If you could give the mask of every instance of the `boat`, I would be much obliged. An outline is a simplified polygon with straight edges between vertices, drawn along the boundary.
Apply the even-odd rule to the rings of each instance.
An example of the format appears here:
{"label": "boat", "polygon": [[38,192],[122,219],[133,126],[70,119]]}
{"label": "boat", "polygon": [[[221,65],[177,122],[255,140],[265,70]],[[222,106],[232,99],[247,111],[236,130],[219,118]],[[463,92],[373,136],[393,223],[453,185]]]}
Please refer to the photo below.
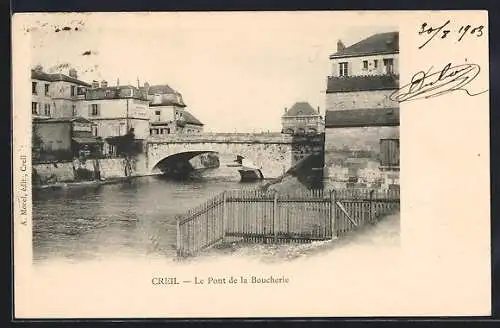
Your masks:
{"label": "boat", "polygon": [[239,172],[241,177],[241,181],[247,182],[248,181],[254,181],[261,180],[264,178],[262,173],[259,169],[242,167],[244,168],[238,169],[238,173]]}

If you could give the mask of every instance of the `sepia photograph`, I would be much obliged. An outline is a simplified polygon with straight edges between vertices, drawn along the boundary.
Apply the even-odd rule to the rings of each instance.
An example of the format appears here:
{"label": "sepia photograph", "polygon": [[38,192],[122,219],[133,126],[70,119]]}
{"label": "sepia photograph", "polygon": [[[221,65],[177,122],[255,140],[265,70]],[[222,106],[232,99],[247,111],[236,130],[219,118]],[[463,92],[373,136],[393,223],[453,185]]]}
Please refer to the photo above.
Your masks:
{"label": "sepia photograph", "polygon": [[[427,30],[442,23],[440,17],[423,25],[425,16],[412,15],[413,25],[401,14],[353,13],[325,12],[144,13],[43,13],[18,16],[17,32],[24,41],[15,51],[25,55],[15,74],[20,76],[24,108],[31,98],[31,111],[22,112],[23,128],[14,128],[28,143],[18,157],[24,167],[20,182],[27,194],[18,197],[23,225],[31,230],[26,258],[39,292],[24,312],[46,317],[96,316],[251,316],[246,304],[255,304],[257,295],[273,294],[268,302],[262,302],[254,310],[261,315],[290,315],[300,305],[280,303],[284,310],[265,308],[272,299],[306,299],[326,288],[331,293],[345,282],[345,288],[331,305],[332,312],[366,316],[366,303],[359,314],[354,294],[381,301],[394,314],[405,312],[394,304],[410,257],[405,249],[414,249],[406,232],[413,231],[423,245],[427,237],[403,225],[402,212],[411,224],[423,223],[425,215],[411,215],[411,211],[431,196],[441,170],[437,148],[424,156],[416,144],[423,135],[426,147],[441,147],[433,123],[416,132],[426,122],[442,122],[424,110],[415,115],[415,108],[437,108],[440,101],[469,102],[487,99],[487,68],[474,64],[461,67],[415,59],[416,67],[410,65],[417,51],[438,53],[446,45],[431,33],[455,24],[461,38],[456,42],[480,42],[487,32],[477,24],[464,30],[462,22]],[[92,288],[123,302],[139,290],[154,294],[154,299],[176,295],[161,312],[138,310],[120,314],[118,304],[92,307],[88,294]],[[462,83],[444,90],[446,81],[456,74],[486,80],[486,84]],[[315,313],[310,307],[298,316],[331,314],[325,302]],[[249,295],[249,300],[235,306],[236,286]],[[209,305],[217,287],[224,299]],[[53,305],[42,301],[50,295],[58,299]],[[405,125],[399,110],[408,107]],[[376,285],[385,292],[367,292]],[[484,229],[473,236],[490,236]],[[344,301],[343,294],[351,294],[352,301]],[[429,173],[429,161],[437,163]],[[86,307],[70,306],[85,301]],[[468,96],[456,91],[467,88]],[[26,90],[29,75],[31,94]],[[73,279],[80,282],[73,290]]]}
{"label": "sepia photograph", "polygon": [[[159,59],[156,52],[138,54],[143,59],[120,68],[117,64],[107,68],[101,58],[132,50],[125,48],[114,49],[95,47],[84,50],[82,43],[107,37],[119,38],[123,35],[104,30],[99,36],[86,32],[84,22],[75,22],[73,26],[59,26],[33,32],[32,113],[33,252],[35,261],[58,259],[75,261],[112,256],[117,252],[122,256],[183,256],[221,247],[253,247],[252,243],[263,244],[298,244],[335,239],[388,217],[387,229],[398,230],[399,176],[399,104],[389,96],[398,89],[398,30],[388,27],[384,33],[378,28],[363,27],[364,36],[347,44],[340,39],[331,41],[331,54],[312,63],[311,72],[306,71],[307,61],[303,61],[305,80],[324,81],[323,89],[312,90],[304,84],[303,99],[292,93],[280,96],[281,106],[266,108],[267,119],[264,127],[260,111],[244,125],[226,118],[224,126],[209,123],[219,120],[214,104],[205,106],[203,101],[218,102],[206,96],[208,86],[188,85],[189,96],[185,97],[168,65],[150,73],[152,63]],[[248,96],[231,99],[233,111],[249,108],[256,101],[247,98],[269,99],[278,91],[273,88],[248,90]],[[145,49],[151,49],[156,39],[139,36]],[[54,54],[57,49],[82,49],[78,59],[73,52]],[[263,72],[244,84],[255,82],[274,72]],[[241,54],[239,59],[254,65],[255,57]],[[313,75],[322,65],[325,69],[322,75]],[[123,31],[128,44],[136,43]],[[137,81],[129,79],[135,71]],[[219,71],[224,69],[214,65],[212,69]],[[387,238],[399,238],[395,232]],[[194,74],[194,79],[207,77]],[[263,52],[261,57],[274,55]],[[347,28],[343,36],[350,36]]]}

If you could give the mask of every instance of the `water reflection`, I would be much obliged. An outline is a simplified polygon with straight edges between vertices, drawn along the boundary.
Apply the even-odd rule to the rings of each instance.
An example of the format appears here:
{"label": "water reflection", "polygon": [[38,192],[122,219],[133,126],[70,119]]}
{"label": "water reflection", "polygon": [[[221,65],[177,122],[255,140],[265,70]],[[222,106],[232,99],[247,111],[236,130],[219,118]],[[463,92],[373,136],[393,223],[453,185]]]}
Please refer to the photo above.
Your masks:
{"label": "water reflection", "polygon": [[72,260],[93,259],[104,259],[110,256],[173,256],[175,252],[176,230],[175,215],[184,212],[223,190],[234,189],[255,188],[259,182],[253,183],[241,183],[231,177],[226,179],[194,179],[186,181],[173,181],[158,176],[139,178],[116,184],[80,187],[63,190],[40,191],[33,194],[33,254],[35,262],[46,259],[63,258]]}

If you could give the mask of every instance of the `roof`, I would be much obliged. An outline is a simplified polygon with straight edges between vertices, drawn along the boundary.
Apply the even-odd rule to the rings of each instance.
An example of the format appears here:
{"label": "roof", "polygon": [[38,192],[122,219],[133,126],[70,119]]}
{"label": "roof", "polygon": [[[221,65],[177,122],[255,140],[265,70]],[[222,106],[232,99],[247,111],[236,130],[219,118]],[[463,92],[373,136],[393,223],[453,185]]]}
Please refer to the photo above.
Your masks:
{"label": "roof", "polygon": [[61,117],[59,118],[33,118],[33,121],[37,123],[51,123],[70,122],[88,123],[92,124],[93,122],[85,118],[81,117]]}
{"label": "roof", "polygon": [[164,84],[166,85],[152,85],[147,88],[146,87],[141,87],[140,89],[145,91],[147,89],[148,91],[148,95],[161,94],[174,94],[179,93],[176,91],[168,85]]}
{"label": "roof", "polygon": [[386,33],[381,33],[375,34],[331,55],[329,59],[355,56],[375,54],[399,53],[399,32],[388,32]]}
{"label": "roof", "polygon": [[117,99],[123,99],[130,98],[134,99],[147,101],[143,92],[136,87],[131,85],[121,85],[119,86],[113,86],[93,88],[89,89],[86,94],[85,100],[94,100]]}
{"label": "roof", "polygon": [[378,126],[399,126],[399,108],[395,107],[393,108],[374,108],[364,109],[348,110],[326,111],[325,120],[325,128],[357,127]]}
{"label": "roof", "polygon": [[317,111],[307,102],[296,102],[291,108],[287,110],[283,117],[297,116],[302,115],[306,116],[319,115]]}
{"label": "roof", "polygon": [[161,102],[153,103],[154,99],[150,98],[150,106],[173,106],[186,107],[181,94],[177,91],[170,87],[170,86],[166,84],[164,85],[153,85],[146,87],[140,87],[139,89],[145,93],[147,89],[147,96],[153,96],[157,94],[163,95],[162,96]]}
{"label": "roof", "polygon": [[374,76],[365,75],[363,76],[337,77],[328,77],[326,93],[342,92],[365,91],[386,90],[399,89],[399,75],[372,75]]}
{"label": "roof", "polygon": [[164,99],[164,98],[158,103],[152,103],[152,101],[150,101],[150,107],[165,106],[170,106],[185,107],[187,106],[183,103],[182,99],[178,100],[179,99]]}
{"label": "roof", "polygon": [[31,78],[34,79],[52,82],[63,81],[73,83],[84,86],[88,87],[92,86],[90,84],[80,80],[76,78],[71,77],[61,73],[51,74],[39,71],[33,70],[31,70]]}
{"label": "roof", "polygon": [[192,114],[189,112],[185,110],[183,112],[183,117],[185,122],[190,124],[202,126],[205,125],[200,121]]}

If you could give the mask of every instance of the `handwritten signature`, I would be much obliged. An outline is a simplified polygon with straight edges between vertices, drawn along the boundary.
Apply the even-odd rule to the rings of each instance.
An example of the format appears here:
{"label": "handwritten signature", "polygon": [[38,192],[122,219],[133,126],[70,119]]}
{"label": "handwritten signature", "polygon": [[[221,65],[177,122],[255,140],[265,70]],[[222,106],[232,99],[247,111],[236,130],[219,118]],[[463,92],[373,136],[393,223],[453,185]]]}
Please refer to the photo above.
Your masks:
{"label": "handwritten signature", "polygon": [[433,66],[426,72],[420,71],[413,75],[411,82],[405,85],[390,95],[390,99],[396,101],[400,102],[421,99],[426,99],[436,97],[448,93],[460,90],[471,96],[476,96],[488,91],[488,89],[477,93],[472,93],[464,87],[475,79],[480,74],[480,66],[476,64],[464,64],[452,66],[449,62],[442,70],[436,72],[432,72]]}

